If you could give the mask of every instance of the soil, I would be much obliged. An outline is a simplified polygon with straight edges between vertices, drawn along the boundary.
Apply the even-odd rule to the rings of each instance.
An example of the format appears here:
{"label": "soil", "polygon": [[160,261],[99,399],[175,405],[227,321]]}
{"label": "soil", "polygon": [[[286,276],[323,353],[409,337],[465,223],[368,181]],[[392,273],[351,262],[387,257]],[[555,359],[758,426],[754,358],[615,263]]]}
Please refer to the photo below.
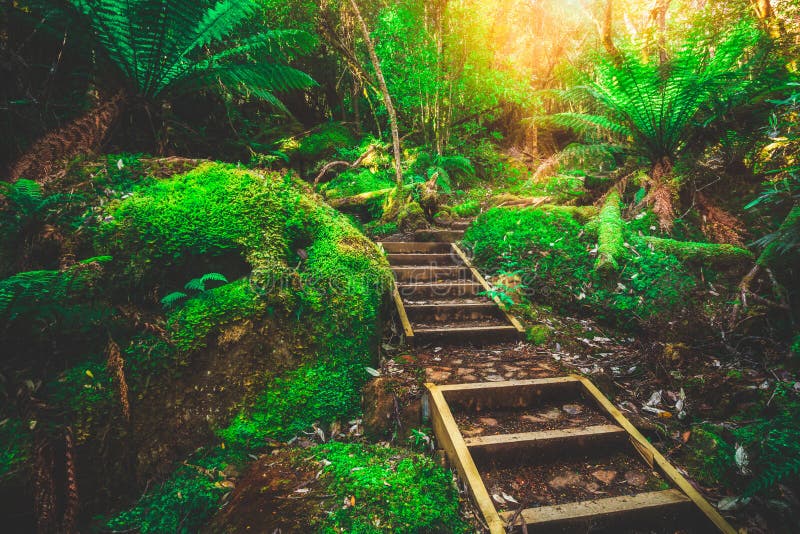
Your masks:
{"label": "soil", "polygon": [[499,512],[517,510],[519,505],[512,502],[501,503],[502,492],[528,507],[547,506],[594,499],[628,495],[667,489],[666,483],[646,465],[631,455],[618,453],[606,457],[588,456],[566,462],[541,464],[518,464],[512,467],[487,465],[479,467],[480,474],[490,495],[501,497],[493,499]]}
{"label": "soil", "polygon": [[460,429],[465,436],[482,435],[492,435],[531,432],[609,424],[613,423],[610,419],[595,408],[585,404],[561,403],[551,403],[532,408],[521,410],[492,410],[489,417],[478,413],[455,413],[454,416]]}
{"label": "soil", "polygon": [[316,474],[319,466],[299,462],[296,458],[296,451],[284,450],[260,457],[237,483],[227,502],[204,531],[208,533],[272,532],[311,532],[313,524],[330,508],[333,497],[324,493],[317,483]]}

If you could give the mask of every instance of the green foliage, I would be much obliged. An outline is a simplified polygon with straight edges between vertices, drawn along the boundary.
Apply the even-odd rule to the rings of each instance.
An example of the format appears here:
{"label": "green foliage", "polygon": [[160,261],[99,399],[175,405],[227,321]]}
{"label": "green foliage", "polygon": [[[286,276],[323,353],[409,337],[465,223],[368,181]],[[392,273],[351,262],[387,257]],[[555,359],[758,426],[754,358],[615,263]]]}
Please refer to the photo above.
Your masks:
{"label": "green foliage", "polygon": [[403,533],[426,532],[469,532],[468,526],[461,519],[458,510],[458,495],[450,474],[434,463],[430,458],[385,447],[331,442],[313,449],[314,458],[327,461],[331,464],[324,468],[325,479],[330,491],[336,495],[338,502],[353,497],[355,505],[345,508],[337,507],[318,527],[321,532],[350,532],[357,533],[390,532]]}
{"label": "green foliage", "polygon": [[0,182],[0,193],[4,201],[0,209],[0,230],[4,239],[16,235],[29,233],[50,220],[61,211],[68,209],[71,203],[80,199],[77,195],[60,193],[45,195],[40,185],[32,180],[21,179],[13,183]]}
{"label": "green foliage", "polygon": [[677,312],[689,302],[687,297],[696,283],[675,256],[650,248],[643,239],[635,235],[626,235],[625,238],[632,252],[625,254],[617,275],[610,278],[601,277],[593,268],[592,243],[581,240],[581,226],[568,211],[531,209],[516,210],[496,207],[481,215],[465,234],[465,245],[472,247],[477,265],[491,272],[506,271],[521,271],[522,282],[530,299],[549,304],[556,303],[565,309],[585,308],[602,318],[624,325],[639,324],[670,311]]}
{"label": "green foliage", "polygon": [[[673,160],[690,146],[690,140],[701,128],[695,125],[699,123],[706,127],[715,119],[722,118],[716,114],[722,109],[727,110],[737,102],[744,102],[757,91],[763,89],[758,76],[752,76],[759,65],[760,56],[753,51],[762,36],[753,20],[746,20],[721,35],[704,34],[700,31],[691,32],[665,65],[645,58],[638,50],[623,50],[620,60],[603,55],[593,58],[593,79],[585,79],[585,84],[563,95],[572,98],[585,93],[594,111],[562,113],[543,118],[544,122],[573,129],[594,143],[592,151],[613,154],[621,152],[643,157],[652,165],[666,158]],[[607,134],[604,139],[599,133]]]}
{"label": "green foliage", "polygon": [[145,494],[132,509],[125,511],[108,521],[107,527],[116,531],[135,530],[144,534],[169,532],[186,534],[199,531],[207,519],[217,508],[220,498],[231,490],[223,484],[226,478],[224,471],[229,465],[241,466],[244,460],[239,454],[217,447],[207,452],[201,451],[178,468],[168,480]]}
{"label": "green foliage", "polygon": [[[200,277],[193,279],[186,283],[184,289],[198,293],[203,293],[207,291],[206,286],[206,282],[213,281],[224,283],[228,283],[227,279],[224,275],[217,273],[208,273]],[[174,292],[167,295],[161,299],[162,305],[166,308],[173,307],[188,297],[187,293],[179,292]]]}
{"label": "green foliage", "polygon": [[0,282],[0,316],[3,320],[2,334],[7,334],[10,328],[39,329],[39,336],[44,332],[52,332],[60,329],[90,329],[107,311],[105,307],[96,305],[91,298],[95,291],[95,283],[102,273],[101,265],[110,261],[111,257],[97,257],[85,260],[64,271],[39,271],[21,272]]}
{"label": "green foliage", "polygon": [[30,431],[21,420],[17,419],[5,418],[0,423],[0,481],[12,475],[25,465],[30,456],[32,441]]}
{"label": "green foliage", "polygon": [[595,269],[601,272],[616,271],[619,267],[617,259],[622,257],[625,253],[623,232],[624,228],[624,223],[621,212],[621,201],[620,196],[616,191],[612,191],[608,196],[598,218],[598,249]]}
{"label": "green foliage", "polygon": [[[307,88],[313,84],[311,78],[286,64],[291,55],[310,52],[314,41],[304,32],[276,30],[249,35],[237,42],[230,43],[231,33],[256,13],[259,4],[253,0],[225,0],[213,3],[184,0],[165,2],[153,0],[68,0],[84,16],[101,49],[123,74],[138,95],[152,100],[164,94],[185,92],[220,82],[243,93],[260,98],[279,108],[284,108],[274,93]],[[203,50],[215,50],[204,57]]]}
{"label": "green foliage", "polygon": [[195,350],[203,346],[208,335],[220,327],[235,321],[256,316],[265,309],[264,301],[258,293],[254,291],[248,280],[242,279],[201,293],[196,297],[189,300],[181,307],[168,315],[167,324],[172,332],[171,337],[177,348],[182,351]]}
{"label": "green foliage", "polygon": [[320,158],[328,157],[355,144],[356,140],[351,132],[345,125],[335,122],[327,122],[306,135],[285,139],[280,142],[280,149],[291,157],[296,157],[308,162],[312,161],[317,162]]}

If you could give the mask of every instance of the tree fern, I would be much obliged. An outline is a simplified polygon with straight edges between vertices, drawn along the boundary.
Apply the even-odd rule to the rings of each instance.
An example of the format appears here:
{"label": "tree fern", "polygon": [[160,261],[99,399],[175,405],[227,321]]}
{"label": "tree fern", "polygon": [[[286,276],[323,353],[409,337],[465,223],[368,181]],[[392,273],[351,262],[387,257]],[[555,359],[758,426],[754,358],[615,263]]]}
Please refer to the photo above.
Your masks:
{"label": "tree fern", "polygon": [[761,35],[751,21],[744,21],[713,42],[699,35],[690,35],[671,60],[663,65],[644,59],[638,51],[623,52],[622,61],[600,55],[595,61],[593,75],[585,84],[569,91],[573,97],[581,92],[591,112],[569,112],[539,119],[571,129],[593,141],[601,134],[626,148],[628,153],[645,157],[653,164],[664,158],[674,160],[684,150],[693,131],[702,129],[701,118],[707,120],[715,114],[710,112],[721,102],[729,102],[743,95],[751,95],[757,84],[749,66],[756,60],[750,54]]}
{"label": "tree fern", "polygon": [[233,32],[258,11],[259,3],[254,0],[221,0],[212,4],[190,0],[67,0],[80,12],[85,15],[100,47],[130,82],[134,93],[147,99],[154,99],[167,93],[180,93],[220,81],[234,89],[266,100],[277,107],[283,107],[274,93],[306,88],[315,84],[309,76],[288,66],[288,62],[294,55],[309,52],[313,46],[313,40],[308,34],[296,31],[268,31],[246,37],[237,43],[228,43]]}

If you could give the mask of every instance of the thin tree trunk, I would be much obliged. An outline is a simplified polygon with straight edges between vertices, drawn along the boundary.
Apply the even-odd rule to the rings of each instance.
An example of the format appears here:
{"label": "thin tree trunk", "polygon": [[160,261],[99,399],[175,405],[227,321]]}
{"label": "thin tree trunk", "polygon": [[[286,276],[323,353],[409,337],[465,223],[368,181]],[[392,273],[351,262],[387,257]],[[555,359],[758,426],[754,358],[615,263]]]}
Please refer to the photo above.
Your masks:
{"label": "thin tree trunk", "polygon": [[600,28],[601,40],[605,49],[615,62],[619,63],[623,60],[620,52],[613,40],[613,0],[607,0],[601,27]]}
{"label": "thin tree trunk", "polygon": [[658,30],[658,40],[659,58],[662,65],[668,61],[668,57],[666,47],[666,32],[667,28],[666,17],[670,4],[670,0],[658,0],[656,10],[657,10],[656,19]]}
{"label": "thin tree trunk", "polygon": [[401,151],[399,131],[398,127],[396,114],[375,49],[374,44],[370,36],[368,28],[364,19],[355,0],[349,0],[355,15],[360,25],[364,40],[379,83],[379,87],[387,110],[393,142],[393,148],[396,171],[396,179],[397,187],[401,188],[403,184]]}

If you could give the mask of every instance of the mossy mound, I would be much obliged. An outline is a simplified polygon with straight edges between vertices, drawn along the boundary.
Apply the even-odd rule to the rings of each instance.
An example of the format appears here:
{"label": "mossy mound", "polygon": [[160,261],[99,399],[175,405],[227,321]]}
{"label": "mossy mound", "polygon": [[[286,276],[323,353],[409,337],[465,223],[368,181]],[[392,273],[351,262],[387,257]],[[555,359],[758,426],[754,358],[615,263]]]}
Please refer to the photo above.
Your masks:
{"label": "mossy mound", "polygon": [[[316,423],[324,426],[358,411],[359,391],[376,351],[381,306],[392,276],[381,253],[344,217],[305,192],[290,176],[258,173],[228,165],[207,163],[179,176],[162,180],[144,177],[98,191],[85,177],[87,213],[75,234],[73,250],[92,259],[65,270],[18,273],[0,283],[8,327],[1,332],[3,345],[15,347],[19,355],[5,366],[48,360],[55,347],[63,367],[41,366],[45,373],[29,379],[44,384],[38,394],[73,427],[82,456],[101,457],[100,448],[112,446],[114,453],[79,472],[82,497],[85,509],[99,511],[111,501],[139,493],[131,477],[136,473],[141,484],[202,444],[219,442],[212,432],[238,437],[192,459],[193,464],[235,464],[266,445],[263,436],[284,437]],[[123,515],[117,522],[145,531],[177,530],[187,505],[199,522],[213,510],[221,488],[183,480],[199,471],[176,472],[171,495],[185,495],[169,502],[174,509],[154,508]],[[44,413],[17,414],[10,405],[0,415],[11,419],[2,429],[30,429],[29,418],[38,420],[36,427],[58,441],[62,422],[48,421]],[[24,472],[31,435],[25,432],[6,448],[4,472]],[[210,272],[229,282],[210,289],[186,283]],[[159,301],[169,293],[184,290],[188,297],[167,309]],[[254,442],[245,437],[254,420],[261,439]],[[122,358],[122,374],[107,362],[116,353]],[[127,381],[124,401],[119,376]],[[45,332],[39,331],[42,320],[48,320]],[[187,494],[186,485],[196,488],[195,494]],[[74,228],[74,218],[62,225]],[[132,427],[125,421],[129,410]],[[236,412],[241,414],[228,429]]]}
{"label": "mossy mound", "polygon": [[558,307],[565,311],[582,310],[613,323],[635,327],[650,323],[668,315],[673,317],[688,313],[693,303],[689,297],[697,284],[696,279],[675,256],[649,247],[642,237],[625,233],[626,254],[620,258],[617,272],[611,276],[601,276],[594,268],[597,253],[595,240],[585,232],[577,214],[569,210],[548,208],[543,209],[529,208],[524,209],[494,208],[478,217],[465,234],[464,243],[474,252],[476,264],[490,273],[515,272],[519,274],[523,288],[529,299]]}

